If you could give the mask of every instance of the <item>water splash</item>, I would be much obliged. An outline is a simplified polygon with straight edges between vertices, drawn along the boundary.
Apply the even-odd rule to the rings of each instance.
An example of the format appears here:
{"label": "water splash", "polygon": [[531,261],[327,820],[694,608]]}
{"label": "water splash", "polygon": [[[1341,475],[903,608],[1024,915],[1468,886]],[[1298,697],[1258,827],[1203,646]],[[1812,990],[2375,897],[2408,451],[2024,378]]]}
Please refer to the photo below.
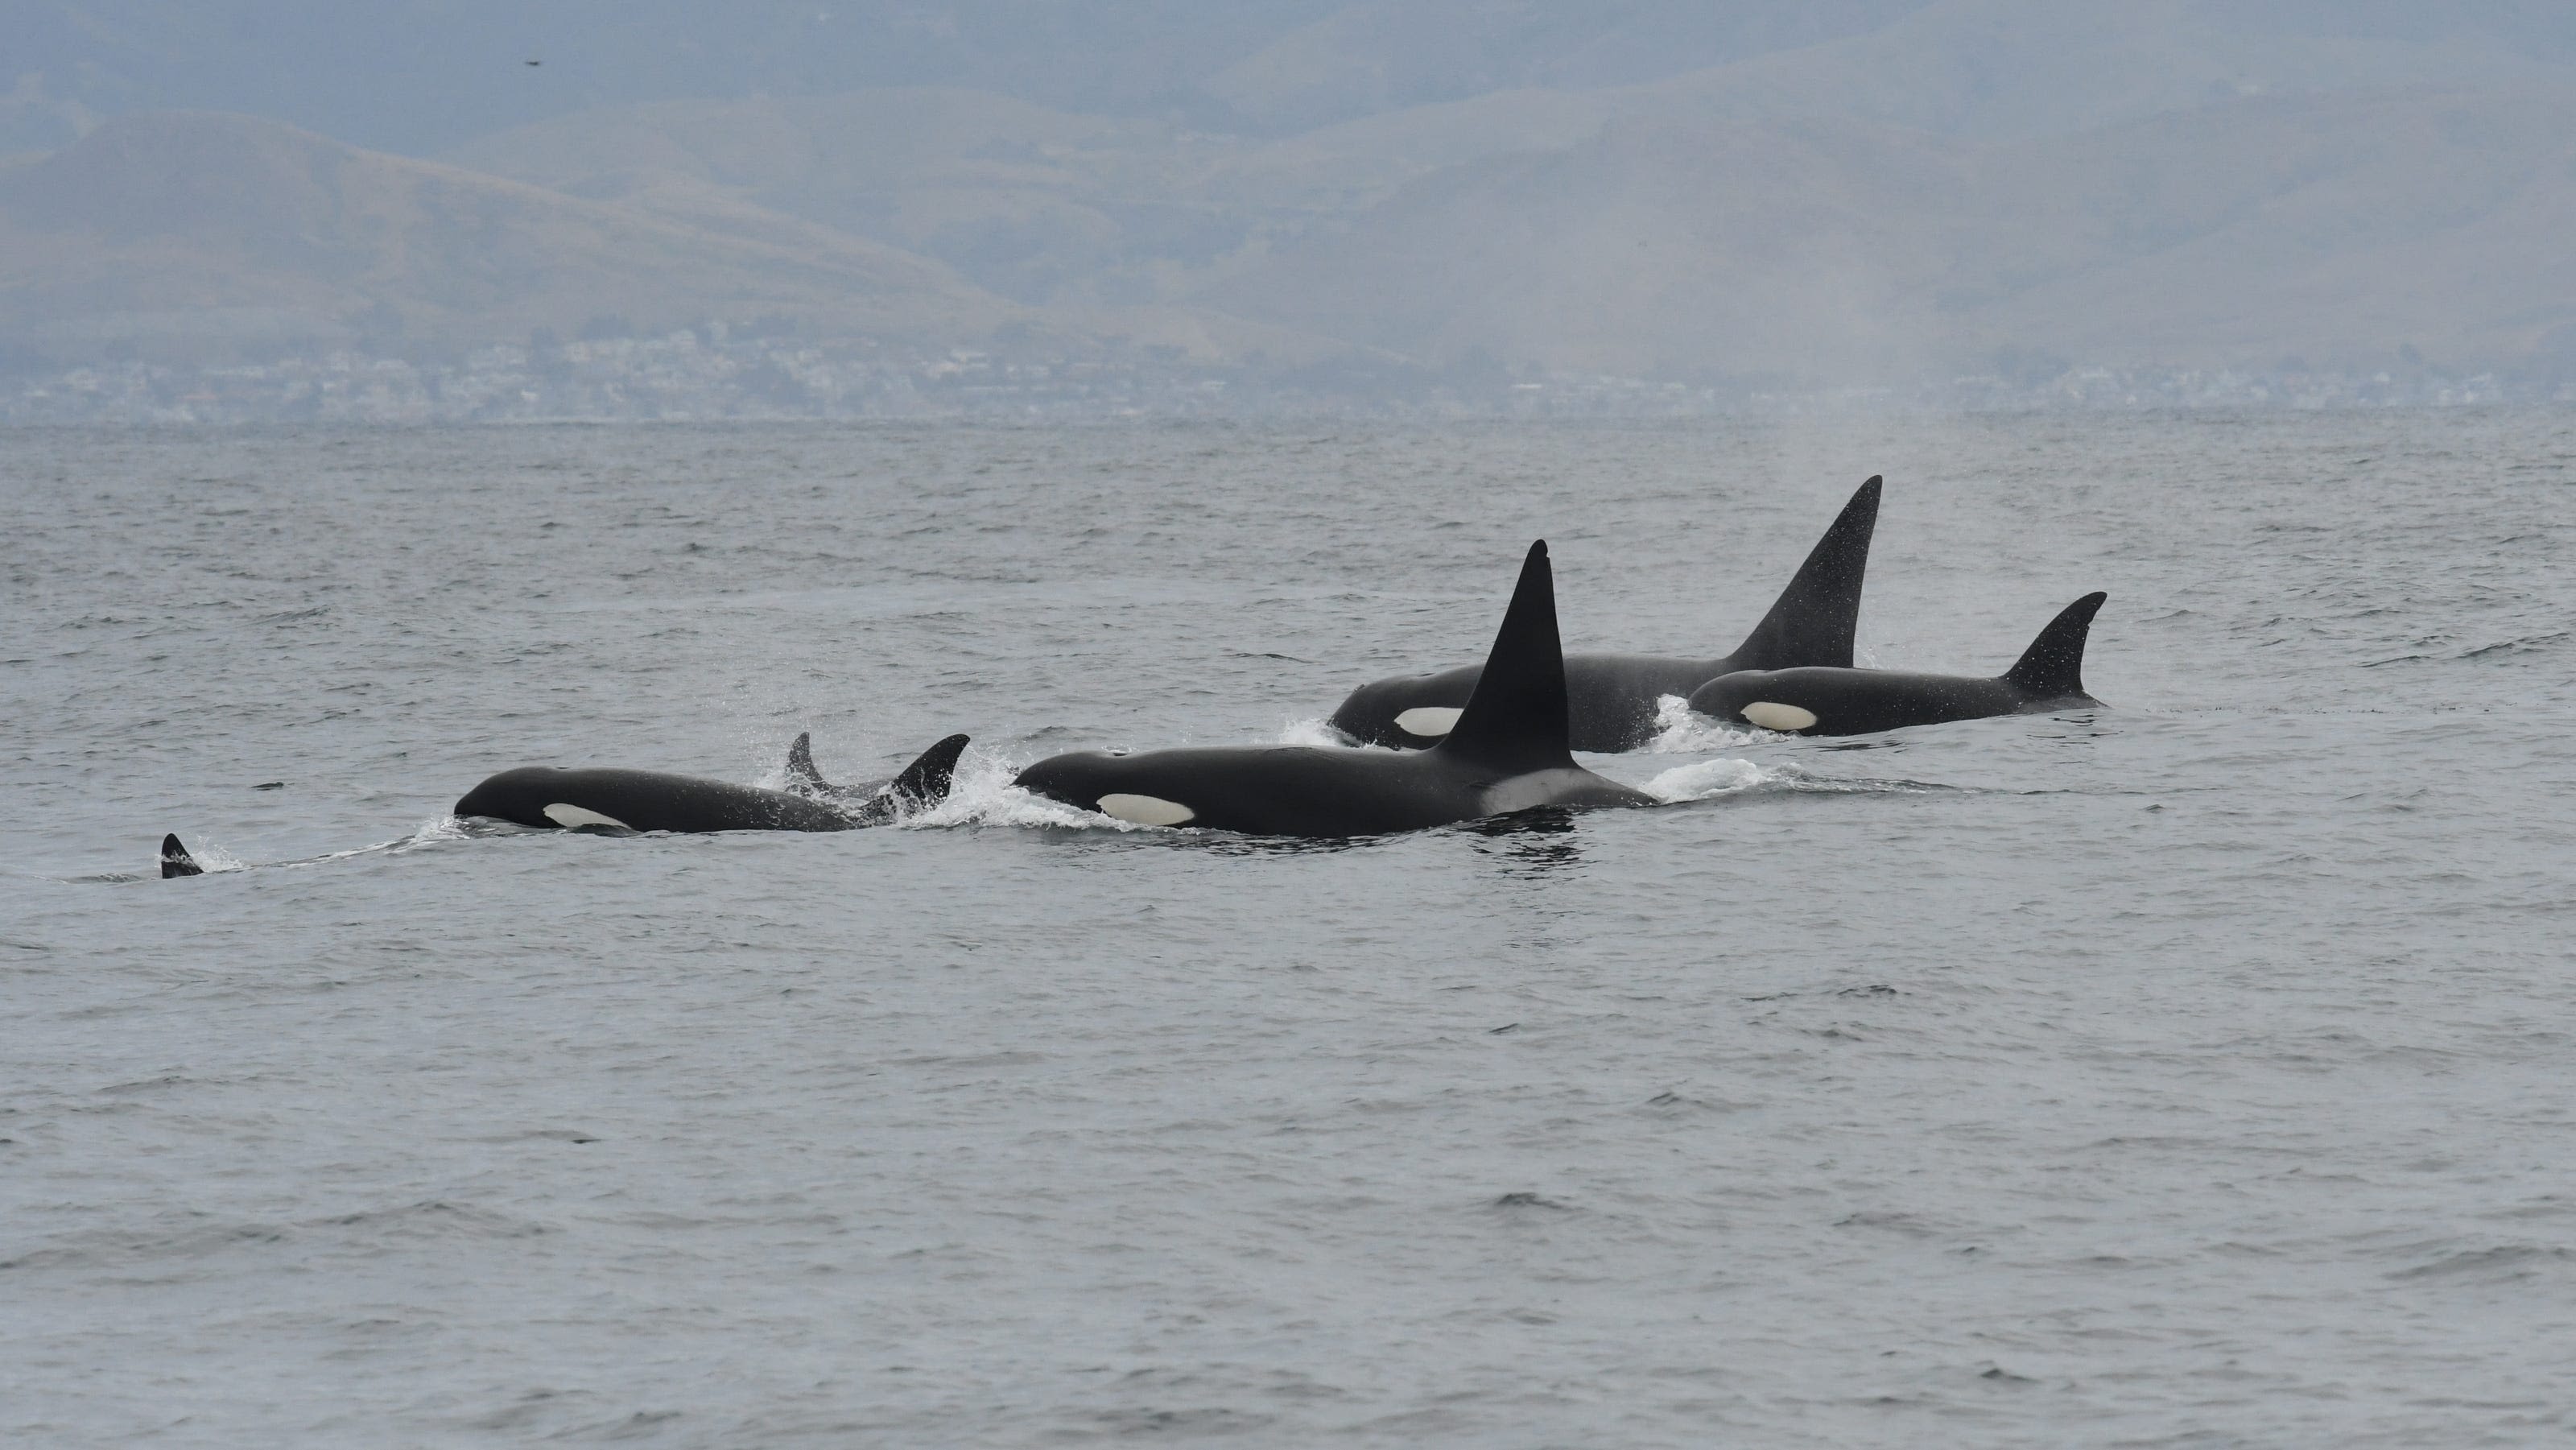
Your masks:
{"label": "water splash", "polygon": [[1669,804],[1751,793],[1846,794],[1915,794],[1955,789],[1932,783],[1893,778],[1845,777],[1818,774],[1792,763],[1765,765],[1743,759],[1719,759],[1677,766],[1654,777],[1637,787]]}
{"label": "water splash", "polygon": [[245,860],[218,843],[203,840],[188,846],[188,853],[204,874],[218,874],[251,869],[256,863]]}
{"label": "water splash", "polygon": [[1778,767],[1767,768],[1744,759],[1719,759],[1678,766],[1658,774],[1638,788],[1666,803],[1705,800],[1779,783],[1786,778]]}
{"label": "water splash", "polygon": [[1174,828],[1139,825],[1061,803],[1028,791],[1014,784],[1020,765],[970,747],[954,774],[949,795],[937,805],[901,818],[894,825],[907,830],[974,826],[998,826],[1122,831],[1166,831]]}
{"label": "water splash", "polygon": [[1278,732],[1275,743],[1283,745],[1331,748],[1366,748],[1361,743],[1334,726],[1326,719],[1318,717],[1287,721]]}
{"label": "water splash", "polygon": [[1730,725],[1690,710],[1686,698],[1675,695],[1660,696],[1655,721],[1656,734],[1639,750],[1646,753],[1702,753],[1733,749],[1782,737],[1766,731]]}

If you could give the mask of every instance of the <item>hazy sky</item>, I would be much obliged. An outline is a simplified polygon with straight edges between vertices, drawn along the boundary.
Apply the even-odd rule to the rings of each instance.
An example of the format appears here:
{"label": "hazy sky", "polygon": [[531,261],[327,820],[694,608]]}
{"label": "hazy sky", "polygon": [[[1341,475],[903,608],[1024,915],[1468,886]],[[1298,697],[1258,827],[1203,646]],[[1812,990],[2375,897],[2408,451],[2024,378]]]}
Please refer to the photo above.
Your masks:
{"label": "hazy sky", "polygon": [[[823,94],[888,84],[964,85],[1087,112],[1184,115],[1202,124],[1276,130],[1520,85],[1599,86],[1648,79],[1871,31],[1926,9],[2010,16],[2019,7],[1906,0],[1566,0],[1395,0],[1351,5],[1322,0],[998,0],[740,0],[723,6],[650,0],[0,0],[0,83],[11,87],[7,137],[18,146],[59,144],[82,116],[170,106],[239,110],[286,120],[359,144],[421,154],[506,126],[588,107],[641,100]],[[2198,5],[2066,5],[2181,27],[2218,18],[2235,27],[2349,41],[2491,46],[2536,60],[2565,63],[2576,50],[2576,6],[2552,0],[2240,0]],[[1307,82],[1307,104],[1280,103],[1245,64]],[[1330,69],[1331,79],[1293,75],[1302,64]]]}

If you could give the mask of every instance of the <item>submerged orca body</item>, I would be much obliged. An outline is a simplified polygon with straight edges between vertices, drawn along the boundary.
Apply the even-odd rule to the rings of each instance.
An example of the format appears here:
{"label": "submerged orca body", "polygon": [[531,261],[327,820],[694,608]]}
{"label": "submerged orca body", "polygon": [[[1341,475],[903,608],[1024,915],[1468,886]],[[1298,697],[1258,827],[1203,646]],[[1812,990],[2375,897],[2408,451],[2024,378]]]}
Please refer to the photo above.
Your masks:
{"label": "submerged orca body", "polygon": [[455,805],[456,816],[498,819],[530,827],[698,833],[737,830],[838,831],[886,823],[903,811],[944,800],[966,735],[941,740],[893,780],[862,787],[830,788],[813,772],[809,740],[803,735],[791,750],[791,779],[805,789],[776,791],[702,778],[636,770],[529,767],[500,772],[479,784]]}
{"label": "submerged orca body", "polygon": [[[1626,751],[1652,739],[1662,696],[1686,696],[1703,683],[1732,671],[1813,665],[1850,666],[1859,603],[1883,482],[1877,475],[1860,486],[1763,619],[1730,655],[1714,659],[1602,653],[1566,654],[1562,662],[1568,692],[1570,749],[1598,752]],[[1361,743],[1419,748],[1432,745],[1448,735],[1478,685],[1481,667],[1465,666],[1434,673],[1384,678],[1357,689],[1335,710],[1328,723]]]}
{"label": "submerged orca body", "polygon": [[2099,706],[2081,684],[2081,665],[2091,622],[2107,595],[2095,591],[2069,605],[2043,629],[2017,663],[2000,677],[1985,678],[1860,669],[1805,668],[1738,672],[1709,681],[1690,696],[1690,707],[1697,713],[1786,733],[1826,736],[1852,735],[1958,720]]}
{"label": "submerged orca body", "polygon": [[1344,837],[1411,830],[1546,806],[1634,806],[1655,804],[1655,799],[1578,767],[1568,750],[1567,671],[1559,644],[1548,552],[1543,541],[1532,545],[1491,652],[1446,737],[1420,753],[1286,746],[1191,748],[1130,754],[1100,751],[1057,755],[1021,771],[1016,784],[1050,799],[1134,823],[1309,837]]}

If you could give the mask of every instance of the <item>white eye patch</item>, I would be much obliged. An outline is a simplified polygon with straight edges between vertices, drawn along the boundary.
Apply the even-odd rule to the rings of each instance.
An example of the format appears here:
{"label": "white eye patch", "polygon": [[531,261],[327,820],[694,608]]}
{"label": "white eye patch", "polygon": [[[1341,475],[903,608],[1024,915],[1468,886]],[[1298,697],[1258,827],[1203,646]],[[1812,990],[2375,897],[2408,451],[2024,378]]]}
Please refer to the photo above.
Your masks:
{"label": "white eye patch", "polygon": [[1463,712],[1461,708],[1441,707],[1416,707],[1402,712],[1395,717],[1394,724],[1409,734],[1420,737],[1443,737],[1450,733]]}
{"label": "white eye patch", "polygon": [[1788,733],[1802,731],[1815,725],[1819,717],[1804,708],[1778,702],[1756,701],[1742,706],[1740,713],[1745,720],[1761,728]]}
{"label": "white eye patch", "polygon": [[1113,793],[1098,798],[1097,809],[1103,814],[1131,823],[1156,826],[1178,826],[1195,819],[1196,811],[1179,803],[1148,795]]}
{"label": "white eye patch", "polygon": [[557,825],[567,829],[577,829],[585,827],[602,827],[619,830],[632,830],[625,822],[572,804],[558,802],[544,806],[542,814]]}

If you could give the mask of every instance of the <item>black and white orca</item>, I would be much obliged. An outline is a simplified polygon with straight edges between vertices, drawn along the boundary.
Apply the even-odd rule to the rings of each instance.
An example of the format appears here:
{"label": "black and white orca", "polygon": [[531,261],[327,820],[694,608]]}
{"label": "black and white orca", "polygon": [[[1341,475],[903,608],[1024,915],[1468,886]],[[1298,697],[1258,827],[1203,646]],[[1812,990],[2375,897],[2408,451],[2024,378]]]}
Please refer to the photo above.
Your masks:
{"label": "black and white orca", "polygon": [[1133,754],[1099,751],[1050,756],[1020,771],[1016,784],[1043,797],[1133,823],[1304,837],[1346,837],[1412,830],[1542,807],[1645,806],[1655,799],[1577,766],[1569,750],[1566,666],[1560,648],[1547,549],[1543,540],[1530,548],[1502,625],[1452,728],[1429,749],[1416,753],[1305,746],[1255,746],[1175,749]]}
{"label": "black and white orca", "polygon": [[537,828],[690,833],[744,830],[839,831],[881,824],[946,797],[966,735],[953,735],[937,743],[892,780],[854,787],[830,787],[813,769],[809,738],[801,734],[790,752],[790,791],[777,791],[682,775],[612,768],[527,767],[501,772],[480,783],[455,804],[454,815],[495,819]]}
{"label": "black and white orca", "polygon": [[1738,672],[1709,681],[1690,696],[1690,706],[1696,713],[1785,733],[1836,737],[1966,719],[2098,707],[2081,682],[2081,666],[2091,623],[2107,594],[2095,591],[2069,605],[2044,628],[2014,666],[1999,677],[1985,678],[1864,669],[1805,668]]}
{"label": "black and white orca", "polygon": [[[800,734],[789,753],[789,791],[770,791],[707,779],[632,770],[531,768],[508,771],[489,778],[458,802],[454,814],[532,826],[608,832],[705,832],[754,829],[836,831],[882,824],[945,799],[967,736],[955,734],[937,743],[892,780],[848,787],[828,785],[814,769],[808,736]],[[174,833],[161,843],[159,862],[162,879],[202,875],[205,870]],[[387,849],[379,846],[296,862],[270,864],[309,864]]]}
{"label": "black and white orca", "polygon": [[[1656,732],[1658,705],[1663,695],[1687,696],[1701,684],[1730,671],[1816,665],[1848,667],[1883,480],[1873,475],[1857,490],[1763,618],[1732,654],[1714,659],[1615,653],[1578,653],[1563,657],[1569,700],[1571,749],[1596,752],[1624,751],[1649,742]],[[1439,672],[1380,679],[1353,692],[1332,714],[1329,724],[1361,743],[1419,748],[1435,744],[1452,730],[1479,681],[1479,667],[1464,666]]]}

